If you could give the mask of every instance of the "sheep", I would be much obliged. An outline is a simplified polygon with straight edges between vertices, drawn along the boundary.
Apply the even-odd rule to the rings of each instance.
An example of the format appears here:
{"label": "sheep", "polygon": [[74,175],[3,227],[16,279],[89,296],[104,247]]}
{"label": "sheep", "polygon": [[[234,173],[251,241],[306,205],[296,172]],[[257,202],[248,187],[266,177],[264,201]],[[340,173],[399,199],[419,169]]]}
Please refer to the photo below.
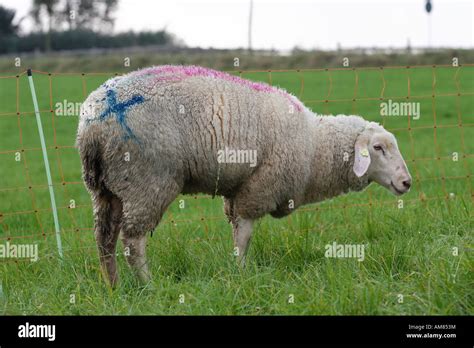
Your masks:
{"label": "sheep", "polygon": [[77,145],[82,162],[84,182],[92,198],[95,218],[95,235],[104,277],[113,287],[118,281],[115,252],[119,233],[123,242],[128,263],[141,281],[148,282],[151,278],[145,256],[146,234],[156,228],[167,208],[179,194],[200,193],[223,196],[225,213],[232,227],[235,250],[243,263],[251,235],[253,222],[267,214],[277,218],[288,215],[300,206],[325,200],[352,191],[361,191],[374,181],[398,196],[409,191],[411,178],[394,136],[377,123],[369,122],[358,116],[321,116],[310,111],[297,98],[281,89],[262,83],[253,82],[222,72],[195,66],[156,66],[110,79],[90,94],[82,105],[77,136]]}

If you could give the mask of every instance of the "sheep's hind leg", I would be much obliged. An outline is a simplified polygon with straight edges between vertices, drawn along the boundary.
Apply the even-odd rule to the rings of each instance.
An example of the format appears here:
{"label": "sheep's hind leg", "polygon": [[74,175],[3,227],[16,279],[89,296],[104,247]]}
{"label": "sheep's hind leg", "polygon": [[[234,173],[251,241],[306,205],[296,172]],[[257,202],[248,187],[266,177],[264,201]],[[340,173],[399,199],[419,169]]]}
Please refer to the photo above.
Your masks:
{"label": "sheep's hind leg", "polygon": [[[166,180],[162,179],[159,184],[159,187],[151,187],[147,189],[143,188],[143,195],[124,201],[124,221],[122,227],[121,239],[124,246],[124,253],[128,263],[132,270],[141,282],[145,284],[151,280],[151,274],[149,270],[146,255],[146,234],[153,231],[159,223],[163,215],[167,208],[177,196],[181,189],[177,183],[173,180]],[[134,197],[131,195],[125,195],[128,197]]]}
{"label": "sheep's hind leg", "polygon": [[122,241],[124,245],[124,253],[129,264],[135,274],[142,283],[148,283],[151,279],[151,275],[149,271],[147,262],[146,257],[146,234],[143,234],[135,236],[124,236],[122,233]]}
{"label": "sheep's hind leg", "polygon": [[95,237],[99,252],[101,270],[104,277],[111,287],[115,287],[118,280],[118,277],[116,263],[116,245],[120,229],[122,214],[122,203],[117,197],[110,192],[104,191],[97,194],[94,198],[95,230]]}

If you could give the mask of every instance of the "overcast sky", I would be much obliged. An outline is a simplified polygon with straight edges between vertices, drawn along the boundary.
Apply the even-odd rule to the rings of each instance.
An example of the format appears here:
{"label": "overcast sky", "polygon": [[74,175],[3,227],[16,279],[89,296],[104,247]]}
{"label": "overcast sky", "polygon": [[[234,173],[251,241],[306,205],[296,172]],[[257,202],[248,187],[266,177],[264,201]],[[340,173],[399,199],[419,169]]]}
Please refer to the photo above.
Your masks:
{"label": "overcast sky", "polygon": [[[409,39],[413,47],[428,46],[428,34],[429,20],[424,8],[425,0],[254,0],[253,23],[253,48],[260,48],[286,50],[297,46],[308,49],[314,48],[335,49],[338,43],[343,47],[405,47]],[[115,31],[137,30],[158,30],[165,27],[184,41],[189,46],[224,48],[247,47],[249,0],[119,0],[115,26]],[[432,0],[433,8],[431,15],[431,46],[474,48],[474,0]],[[32,0],[0,0],[1,5],[16,9],[19,17],[25,15],[31,6]],[[25,28],[30,29],[32,24],[25,22]]]}

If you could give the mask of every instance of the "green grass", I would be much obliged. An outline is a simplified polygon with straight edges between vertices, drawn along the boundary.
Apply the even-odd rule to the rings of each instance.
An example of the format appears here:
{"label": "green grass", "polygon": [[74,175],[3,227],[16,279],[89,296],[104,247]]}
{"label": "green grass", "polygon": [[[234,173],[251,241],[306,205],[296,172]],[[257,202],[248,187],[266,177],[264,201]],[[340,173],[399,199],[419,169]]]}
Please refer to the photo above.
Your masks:
{"label": "green grass", "polygon": [[[79,156],[73,147],[78,118],[74,116],[54,116],[50,111],[50,81],[47,75],[35,75],[35,83],[39,101],[59,211],[65,258],[59,262],[38,133],[26,77],[0,79],[0,243],[38,243],[40,260],[36,262],[8,259],[0,260],[0,309],[5,314],[396,314],[473,314],[474,295],[473,246],[474,90],[474,68],[435,68],[436,81],[433,85],[433,68],[246,73],[242,77],[270,82],[292,92],[318,113],[355,113],[383,124],[394,132],[415,181],[412,191],[403,197],[403,208],[399,208],[398,198],[374,184],[362,193],[352,194],[298,210],[288,218],[277,220],[267,217],[257,222],[245,269],[238,267],[232,254],[231,230],[224,217],[221,199],[204,196],[182,196],[186,208],[180,209],[178,201],[174,202],[148,243],[148,256],[154,277],[151,286],[141,287],[134,281],[119,247],[120,286],[112,292],[102,281],[91,227],[93,223],[90,199],[81,181]],[[83,77],[69,75],[51,76],[52,104],[64,101],[79,102],[108,77],[87,74]],[[407,117],[379,117],[380,97],[406,99],[410,85],[410,101],[421,102],[421,119],[411,121],[412,131],[407,131]],[[365,244],[365,260],[325,258],[325,245],[334,243]],[[459,161],[452,161],[453,151],[458,153]],[[71,199],[75,200],[76,208],[68,208]],[[458,256],[453,255],[453,248],[459,248]],[[70,303],[71,295],[75,295],[75,303]],[[15,161],[18,151],[22,161]],[[181,293],[185,300],[179,303]]]}

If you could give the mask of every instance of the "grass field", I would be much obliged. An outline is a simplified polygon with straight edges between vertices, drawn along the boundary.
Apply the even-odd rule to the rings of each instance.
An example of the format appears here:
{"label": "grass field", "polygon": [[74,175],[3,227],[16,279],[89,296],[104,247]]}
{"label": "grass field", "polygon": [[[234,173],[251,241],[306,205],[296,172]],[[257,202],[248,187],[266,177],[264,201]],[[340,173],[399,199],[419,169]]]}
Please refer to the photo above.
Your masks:
{"label": "grass field", "polygon": [[[151,285],[143,288],[135,283],[119,247],[120,286],[113,292],[102,282],[92,230],[93,223],[90,199],[81,181],[79,156],[74,146],[78,116],[59,116],[51,112],[57,102],[80,102],[109,75],[34,75],[58,207],[65,258],[59,261],[39,137],[26,75],[0,79],[0,243],[38,243],[40,259],[36,262],[18,259],[0,259],[0,307],[3,314],[341,314],[455,314],[474,314],[473,229],[474,141],[474,66],[460,68],[444,67],[243,73],[242,77],[270,82],[292,92],[318,113],[359,114],[370,120],[378,121],[394,133],[415,181],[412,191],[403,197],[403,208],[399,199],[375,184],[362,193],[352,194],[319,204],[302,207],[287,218],[276,220],[268,216],[257,223],[245,268],[237,267],[233,256],[231,229],[224,216],[221,199],[207,196],[183,196],[184,209],[175,201],[148,243],[148,256],[154,279]],[[409,122],[407,117],[380,117],[380,98],[421,103],[421,118]],[[365,260],[325,258],[325,245],[334,243],[365,244]],[[453,153],[458,153],[458,161],[453,161]]]}

